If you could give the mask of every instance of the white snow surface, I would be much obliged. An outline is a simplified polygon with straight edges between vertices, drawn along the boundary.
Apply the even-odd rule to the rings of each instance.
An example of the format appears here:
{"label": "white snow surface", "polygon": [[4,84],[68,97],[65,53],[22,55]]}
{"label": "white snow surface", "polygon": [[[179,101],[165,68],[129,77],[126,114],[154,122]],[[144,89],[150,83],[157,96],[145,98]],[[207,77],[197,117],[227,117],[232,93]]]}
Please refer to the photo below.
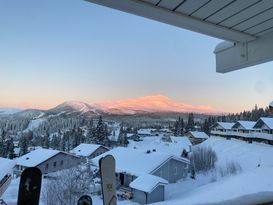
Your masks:
{"label": "white snow surface", "polygon": [[273,179],[272,174],[273,162],[272,158],[273,154],[273,146],[260,143],[254,143],[250,144],[246,142],[234,139],[229,140],[219,137],[213,137],[213,136],[197,146],[209,146],[218,154],[217,167],[224,167],[229,162],[237,162],[242,168],[242,172],[235,175],[231,175],[223,177],[215,176],[215,173],[203,175],[197,175],[197,180],[190,180],[180,181],[179,183],[166,185],[166,201],[155,204],[162,205],[176,205],[185,204],[189,205],[222,204],[226,204],[243,205],[263,203],[270,201],[273,201]]}
{"label": "white snow surface", "polygon": [[61,152],[60,151],[48,149],[39,148],[31,152],[16,159],[16,164],[28,167],[34,167],[45,161],[54,156]]}
{"label": "white snow surface", "polygon": [[0,181],[6,174],[10,174],[12,173],[12,169],[15,165],[15,162],[12,160],[7,159],[5,158],[1,158],[0,156]]}
{"label": "white snow surface", "polygon": [[[107,155],[111,155],[115,158],[116,162],[116,172],[120,173],[123,172],[127,173],[131,175],[139,176],[144,174],[148,174],[150,173],[168,159],[174,156],[164,153],[155,152],[151,151],[152,152],[148,154],[145,150],[140,150],[128,148],[119,147],[111,150],[91,160],[97,167],[99,164],[99,159]],[[185,161],[187,161],[186,158]]]}
{"label": "white snow surface", "polygon": [[142,175],[137,178],[132,182],[131,182],[129,186],[134,189],[135,189],[146,192],[147,193],[151,193],[157,186],[158,185],[163,185],[168,184],[168,181],[160,177],[148,174],[144,175]]}
{"label": "white snow surface", "polygon": [[101,146],[102,145],[94,144],[88,144],[82,143],[76,147],[69,152],[72,153],[78,156],[88,157],[89,156]]}
{"label": "white snow surface", "polygon": [[180,157],[184,149],[187,151],[191,151],[190,150],[191,143],[187,137],[179,137],[171,136],[171,138],[172,142],[164,142],[160,136],[153,136],[151,137],[145,137],[144,136],[143,141],[136,142],[132,140],[129,140],[129,145],[127,147],[145,151],[150,150],[152,151],[154,148],[157,152],[162,153],[164,153],[174,155]]}
{"label": "white snow surface", "polygon": [[29,131],[31,131],[39,127],[40,124],[46,121],[46,119],[42,118],[37,119],[31,120],[28,126],[24,131],[24,132]]}
{"label": "white snow surface", "polygon": [[201,139],[206,139],[210,137],[204,132],[194,131],[189,132],[192,134],[194,138]]}

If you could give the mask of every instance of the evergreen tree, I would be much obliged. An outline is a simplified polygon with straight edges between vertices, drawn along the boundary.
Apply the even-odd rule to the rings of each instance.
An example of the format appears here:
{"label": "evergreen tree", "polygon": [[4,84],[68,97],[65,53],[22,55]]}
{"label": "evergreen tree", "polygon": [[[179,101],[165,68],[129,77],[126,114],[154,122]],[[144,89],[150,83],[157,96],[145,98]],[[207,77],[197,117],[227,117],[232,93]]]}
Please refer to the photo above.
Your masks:
{"label": "evergreen tree", "polygon": [[21,136],[20,141],[19,139],[20,154],[20,155],[24,155],[28,153],[28,140],[26,136]]}
{"label": "evergreen tree", "polygon": [[186,129],[187,131],[191,131],[194,130],[194,124],[195,126],[194,117],[193,113],[190,113],[188,117],[188,120]]}
{"label": "evergreen tree", "polygon": [[13,138],[10,138],[7,142],[7,148],[6,146],[7,152],[7,156],[9,159],[13,159],[15,155],[14,150],[14,145]]}
{"label": "evergreen tree", "polygon": [[106,124],[104,124],[101,116],[100,115],[98,123],[96,127],[95,136],[95,142],[99,144],[105,144],[107,140],[106,137],[107,139],[107,128]]}

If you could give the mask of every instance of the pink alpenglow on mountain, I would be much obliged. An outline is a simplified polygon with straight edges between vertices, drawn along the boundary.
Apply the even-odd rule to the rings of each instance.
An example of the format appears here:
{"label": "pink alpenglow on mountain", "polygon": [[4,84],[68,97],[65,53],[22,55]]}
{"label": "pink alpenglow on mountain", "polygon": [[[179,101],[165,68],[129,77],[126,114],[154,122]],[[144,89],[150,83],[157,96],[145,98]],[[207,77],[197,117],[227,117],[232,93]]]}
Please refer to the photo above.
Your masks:
{"label": "pink alpenglow on mountain", "polygon": [[177,102],[176,102],[165,96],[160,95],[157,95],[153,96],[148,96],[129,99],[120,100],[104,102],[94,103],[92,106],[111,113],[115,111],[118,112],[123,113],[134,114],[140,112],[138,111],[149,112],[147,113],[154,112],[196,112],[205,113],[214,112],[214,111],[210,106],[200,105],[193,105]]}

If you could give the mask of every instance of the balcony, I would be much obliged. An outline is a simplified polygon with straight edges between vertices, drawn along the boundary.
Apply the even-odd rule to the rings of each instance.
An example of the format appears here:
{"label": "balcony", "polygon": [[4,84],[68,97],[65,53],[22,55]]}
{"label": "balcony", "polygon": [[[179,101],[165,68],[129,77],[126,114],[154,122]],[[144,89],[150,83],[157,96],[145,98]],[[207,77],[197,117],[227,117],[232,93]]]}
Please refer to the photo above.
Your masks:
{"label": "balcony", "polygon": [[211,131],[211,134],[219,135],[224,136],[234,136],[238,137],[258,139],[271,140],[273,141],[273,134],[272,134],[257,132],[246,133],[233,131]]}

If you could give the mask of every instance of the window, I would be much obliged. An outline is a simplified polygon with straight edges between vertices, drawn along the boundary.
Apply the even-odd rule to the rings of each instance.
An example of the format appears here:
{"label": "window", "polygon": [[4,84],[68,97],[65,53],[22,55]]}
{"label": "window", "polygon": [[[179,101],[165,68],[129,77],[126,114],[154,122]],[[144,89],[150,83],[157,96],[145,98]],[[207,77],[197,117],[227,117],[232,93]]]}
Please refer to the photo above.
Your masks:
{"label": "window", "polygon": [[48,162],[45,167],[46,170],[48,170],[49,166]]}
{"label": "window", "polygon": [[60,165],[63,166],[63,160],[61,160]]}
{"label": "window", "polygon": [[53,165],[54,168],[56,168],[57,162],[54,162]]}

